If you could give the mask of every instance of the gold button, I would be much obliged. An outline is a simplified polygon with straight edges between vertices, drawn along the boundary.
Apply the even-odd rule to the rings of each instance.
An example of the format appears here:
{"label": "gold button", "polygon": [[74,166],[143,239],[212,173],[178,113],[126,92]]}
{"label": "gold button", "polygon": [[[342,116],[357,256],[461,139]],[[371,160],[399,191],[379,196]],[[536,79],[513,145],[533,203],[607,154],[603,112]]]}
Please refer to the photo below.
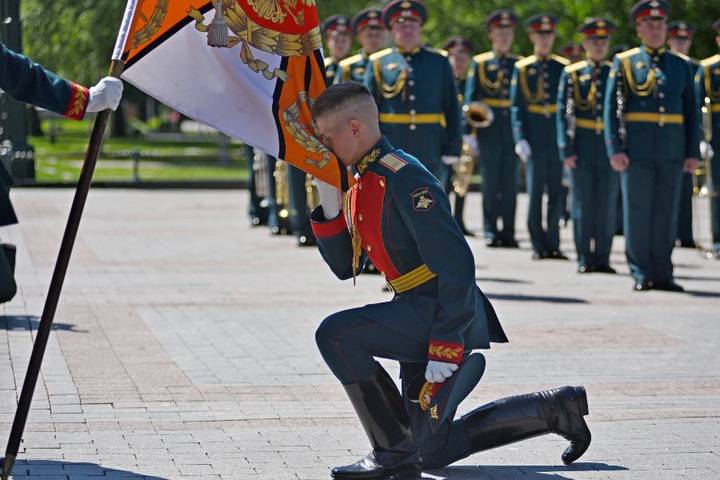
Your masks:
{"label": "gold button", "polygon": [[360,214],[358,216],[358,221],[363,221],[363,216],[364,215]]}
{"label": "gold button", "polygon": [[409,127],[409,129],[413,131],[417,129],[415,128],[417,128],[415,124],[411,124]]}
{"label": "gold button", "polygon": [[385,185],[385,181],[381,179],[379,182],[381,187],[383,187],[384,189]]}
{"label": "gold button", "polygon": [[371,245],[367,245],[366,247],[366,251],[369,252],[371,252],[372,248]]}
{"label": "gold button", "polygon": [[414,94],[410,94],[412,95],[409,95],[409,100],[414,101],[416,98]]}
{"label": "gold button", "polygon": [[664,108],[666,107],[660,106],[659,109],[660,112],[665,112],[666,109]]}
{"label": "gold button", "polygon": [[414,80],[409,80],[408,83],[409,86],[414,86],[414,82],[415,84]]}
{"label": "gold button", "polygon": [[412,109],[414,110],[410,110],[409,113],[409,114],[413,116],[416,115],[416,110]]}

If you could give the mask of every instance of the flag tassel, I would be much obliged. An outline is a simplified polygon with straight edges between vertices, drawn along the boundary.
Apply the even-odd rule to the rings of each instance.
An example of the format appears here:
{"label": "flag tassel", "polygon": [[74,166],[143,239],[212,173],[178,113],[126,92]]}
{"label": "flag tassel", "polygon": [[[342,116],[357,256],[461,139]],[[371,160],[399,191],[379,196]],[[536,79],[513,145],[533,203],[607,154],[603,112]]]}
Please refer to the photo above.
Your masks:
{"label": "flag tassel", "polygon": [[215,15],[208,28],[208,33],[207,42],[210,47],[229,47],[229,31],[223,12],[223,0],[214,0]]}

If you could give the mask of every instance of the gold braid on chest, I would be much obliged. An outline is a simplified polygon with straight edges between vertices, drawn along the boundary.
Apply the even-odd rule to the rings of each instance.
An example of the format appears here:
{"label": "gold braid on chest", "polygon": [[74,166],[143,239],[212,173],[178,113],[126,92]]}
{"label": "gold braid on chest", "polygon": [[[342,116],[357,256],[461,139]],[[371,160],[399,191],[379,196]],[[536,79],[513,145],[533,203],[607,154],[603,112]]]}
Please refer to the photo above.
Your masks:
{"label": "gold braid on chest", "polygon": [[575,70],[570,74],[574,86],[573,90],[574,102],[576,108],[585,111],[593,109],[595,107],[597,98],[597,87],[598,79],[592,79],[588,93],[584,98],[582,95],[580,85],[580,80]]}
{"label": "gold braid on chest", "polygon": [[379,59],[373,62],[374,75],[377,85],[380,89],[382,96],[386,99],[392,99],[402,92],[406,84],[408,73],[406,66],[404,66],[397,79],[393,85],[388,84],[384,79],[382,73],[382,65]]}
{"label": "gold braid on chest", "polygon": [[706,96],[713,102],[720,102],[720,84],[716,90],[713,90],[713,73],[710,65],[707,65],[703,67],[704,69],[704,76],[705,88]]}
{"label": "gold braid on chest", "polygon": [[626,83],[629,89],[636,95],[641,97],[645,97],[655,93],[657,86],[657,76],[655,68],[650,68],[646,80],[642,84],[638,84],[635,77],[631,63],[631,58],[622,58],[622,67]]}
{"label": "gold braid on chest", "polygon": [[493,81],[489,79],[486,69],[486,62],[481,62],[478,66],[478,75],[480,84],[487,93],[495,94],[495,93],[499,92],[502,87],[502,84],[505,77],[505,73],[503,69],[499,68],[495,80]]}
{"label": "gold braid on chest", "polygon": [[519,69],[519,82],[523,95],[527,102],[533,104],[544,103],[545,98],[544,80],[538,75],[537,83],[535,92],[530,91],[528,80],[528,72],[527,74],[528,66]]}

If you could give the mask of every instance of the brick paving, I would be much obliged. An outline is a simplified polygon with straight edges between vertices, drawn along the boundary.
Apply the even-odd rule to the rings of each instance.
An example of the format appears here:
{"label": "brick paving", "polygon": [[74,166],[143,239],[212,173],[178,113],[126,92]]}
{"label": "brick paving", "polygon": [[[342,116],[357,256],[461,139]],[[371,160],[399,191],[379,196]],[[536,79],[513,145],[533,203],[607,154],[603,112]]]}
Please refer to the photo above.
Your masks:
{"label": "brick paving", "polygon": [[[314,344],[314,329],[324,316],[339,309],[387,299],[380,277],[360,276],[357,287],[335,280],[314,249],[297,249],[291,237],[270,238],[266,230],[246,227],[246,192],[96,190],[91,192],[13,478],[54,480],[115,478],[328,479],[331,466],[352,461],[368,452],[368,443],[341,388],[322,361]],[[494,398],[567,384],[585,384],[589,393],[593,445],[577,465],[565,468],[559,460],[565,441],[549,436],[478,454],[444,470],[422,474],[430,479],[612,479],[720,479],[720,312],[720,263],[703,260],[690,250],[675,250],[676,277],[690,293],[633,293],[619,237],[612,258],[621,274],[577,276],[573,262],[532,262],[523,217],[527,198],[521,197],[518,222],[522,251],[487,250],[478,238],[469,240],[476,255],[477,280],[497,309],[512,343],[487,351],[488,369],[478,388],[460,408],[461,413]],[[22,224],[0,230],[1,239],[18,245],[18,297],[0,308],[0,446],[4,449],[73,192],[66,190],[17,190],[12,193]],[[480,230],[480,197],[471,193],[466,214],[468,226]],[[563,230],[563,248],[573,252],[569,229]]]}

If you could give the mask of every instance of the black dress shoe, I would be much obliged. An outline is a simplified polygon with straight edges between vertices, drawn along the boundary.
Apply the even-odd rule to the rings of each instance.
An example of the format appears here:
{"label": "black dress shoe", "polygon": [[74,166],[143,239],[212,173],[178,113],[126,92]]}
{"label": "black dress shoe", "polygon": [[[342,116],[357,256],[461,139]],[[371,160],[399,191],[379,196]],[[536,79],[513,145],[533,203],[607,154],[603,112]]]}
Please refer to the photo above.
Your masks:
{"label": "black dress shoe", "polygon": [[684,292],[684,288],[672,280],[665,280],[663,281],[657,281],[653,283],[653,289],[664,291],[675,292]]}
{"label": "black dress shoe", "polygon": [[693,240],[687,241],[688,240],[684,241],[681,241],[680,243],[680,247],[683,248],[689,248],[693,249],[697,247],[697,245]]}
{"label": "black dress shoe", "polygon": [[519,248],[519,244],[516,240],[512,239],[508,240],[502,240],[502,247],[505,248],[515,249]]}
{"label": "black dress shoe", "polygon": [[496,238],[485,239],[485,246],[489,248],[496,248],[500,246],[499,240]]}
{"label": "black dress shoe", "polygon": [[582,274],[589,273],[593,272],[593,270],[590,266],[583,264],[579,264],[577,268],[577,272]]}
{"label": "black dress shoe", "polygon": [[558,250],[549,253],[548,258],[558,260],[568,260],[568,257]]}
{"label": "black dress shoe", "polygon": [[635,291],[648,291],[652,289],[653,288],[653,284],[651,281],[647,280],[643,280],[641,281],[636,281],[633,287],[634,292]]}
{"label": "black dress shoe", "polygon": [[535,251],[537,252],[533,252],[532,257],[533,260],[540,260],[549,258],[549,256],[548,252],[539,252]]}
{"label": "black dress shoe", "polygon": [[251,216],[249,220],[249,221],[251,227],[255,227],[260,226],[264,224],[263,220],[258,216]]}
{"label": "black dress shoe", "polygon": [[302,234],[297,237],[298,239],[297,244],[298,242],[298,246],[303,247],[310,247],[315,246],[318,244],[313,236],[309,235]]}
{"label": "black dress shoe", "polygon": [[592,270],[595,272],[601,273],[612,274],[617,274],[616,270],[608,265],[603,265],[599,266],[595,265]]}

